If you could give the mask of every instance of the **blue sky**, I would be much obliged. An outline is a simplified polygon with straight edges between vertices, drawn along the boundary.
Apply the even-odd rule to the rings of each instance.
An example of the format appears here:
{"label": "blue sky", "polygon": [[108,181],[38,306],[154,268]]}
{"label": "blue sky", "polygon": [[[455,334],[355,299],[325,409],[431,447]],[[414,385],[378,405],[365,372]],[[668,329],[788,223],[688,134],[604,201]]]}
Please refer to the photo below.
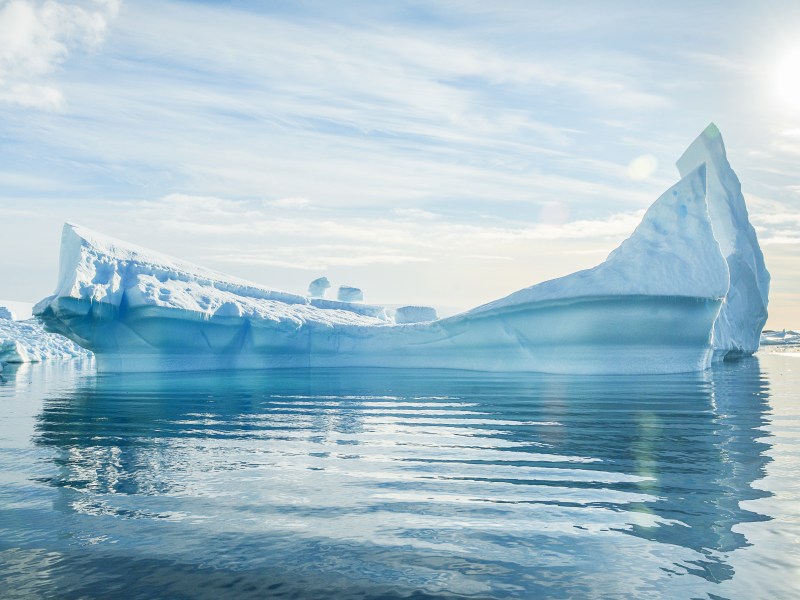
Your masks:
{"label": "blue sky", "polygon": [[67,220],[276,288],[300,292],[318,275],[363,288],[367,301],[469,307],[534,283],[596,264],[634,229],[644,209],[678,178],[673,162],[711,120],[721,128],[773,276],[770,326],[800,326],[800,5],[795,2],[449,2],[153,2],[0,0],[0,298],[37,301],[55,286],[60,225]]}

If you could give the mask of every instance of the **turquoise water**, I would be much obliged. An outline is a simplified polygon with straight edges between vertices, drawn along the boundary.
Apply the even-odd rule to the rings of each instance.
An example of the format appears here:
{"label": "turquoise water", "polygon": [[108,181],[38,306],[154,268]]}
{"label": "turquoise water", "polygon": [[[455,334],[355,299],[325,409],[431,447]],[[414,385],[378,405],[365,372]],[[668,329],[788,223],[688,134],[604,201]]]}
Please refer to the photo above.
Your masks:
{"label": "turquoise water", "polygon": [[790,598],[800,596],[800,356],[767,355],[719,366],[704,374],[636,377],[512,376],[451,371],[329,370],[198,374],[96,375],[90,362],[7,367],[0,385],[0,598],[541,598],[545,597]]}

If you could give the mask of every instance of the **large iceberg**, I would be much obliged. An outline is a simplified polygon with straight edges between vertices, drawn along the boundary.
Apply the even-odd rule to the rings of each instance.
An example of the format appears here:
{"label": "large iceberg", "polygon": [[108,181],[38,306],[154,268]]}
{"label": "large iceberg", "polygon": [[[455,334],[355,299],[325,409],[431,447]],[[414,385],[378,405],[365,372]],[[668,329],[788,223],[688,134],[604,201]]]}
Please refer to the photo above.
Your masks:
{"label": "large iceberg", "polygon": [[766,313],[768,277],[735,175],[728,165],[719,132],[711,125],[692,145],[679,163],[683,178],[656,200],[632,235],[596,267],[533,286],[452,317],[405,324],[383,308],[358,302],[328,300],[272,290],[146,250],[67,223],[63,230],[59,279],[55,293],[33,309],[48,330],[62,334],[94,352],[100,371],[196,370],[201,369],[352,366],[453,368],[504,371],[539,371],[559,373],[665,373],[704,370],[717,358],[755,352]]}

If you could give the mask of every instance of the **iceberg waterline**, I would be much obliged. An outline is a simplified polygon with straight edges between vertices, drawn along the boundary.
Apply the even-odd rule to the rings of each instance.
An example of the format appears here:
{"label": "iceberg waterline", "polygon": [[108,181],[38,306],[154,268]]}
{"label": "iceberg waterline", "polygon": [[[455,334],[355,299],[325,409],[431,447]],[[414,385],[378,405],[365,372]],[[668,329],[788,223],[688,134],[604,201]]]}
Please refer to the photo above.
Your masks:
{"label": "iceberg waterline", "polygon": [[679,163],[683,178],[654,202],[633,234],[598,266],[539,284],[452,317],[410,324],[394,320],[382,307],[279,292],[204,269],[68,224],[63,229],[59,281],[54,294],[37,304],[34,311],[49,331],[60,333],[94,352],[100,371],[137,371],[336,366],[419,367],[566,373],[663,373],[705,370],[713,360],[755,352],[766,317],[769,279],[735,174],[729,166],[719,131],[711,124],[688,149]]}

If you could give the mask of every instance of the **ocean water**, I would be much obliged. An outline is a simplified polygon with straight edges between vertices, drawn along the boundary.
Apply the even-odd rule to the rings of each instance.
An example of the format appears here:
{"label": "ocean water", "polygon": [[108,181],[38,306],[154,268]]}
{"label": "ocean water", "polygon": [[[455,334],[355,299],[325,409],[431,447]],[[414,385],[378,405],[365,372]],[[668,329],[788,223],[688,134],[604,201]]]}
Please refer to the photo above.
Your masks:
{"label": "ocean water", "polygon": [[6,367],[0,386],[0,598],[210,598],[800,598],[800,356],[768,354],[719,366],[703,374],[635,377],[581,377],[367,369],[97,376],[90,361]]}

